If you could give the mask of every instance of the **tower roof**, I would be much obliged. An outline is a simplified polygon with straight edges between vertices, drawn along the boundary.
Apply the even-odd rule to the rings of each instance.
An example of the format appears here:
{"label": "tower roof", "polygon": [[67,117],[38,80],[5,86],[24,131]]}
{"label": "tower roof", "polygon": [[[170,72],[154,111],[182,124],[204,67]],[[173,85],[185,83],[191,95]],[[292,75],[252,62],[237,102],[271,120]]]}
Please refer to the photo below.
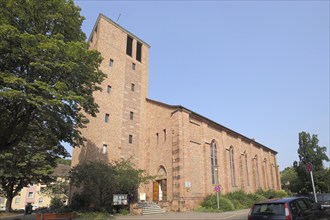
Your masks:
{"label": "tower roof", "polygon": [[150,48],[150,45],[135,35],[118,24],[106,16],[104,14],[100,13],[95,23],[90,35],[88,39],[88,43],[89,42],[92,36],[92,34],[97,26],[97,23],[98,25],[100,19],[102,18],[106,20],[108,22],[115,26],[124,32],[136,39],[140,42],[142,43],[149,48]]}

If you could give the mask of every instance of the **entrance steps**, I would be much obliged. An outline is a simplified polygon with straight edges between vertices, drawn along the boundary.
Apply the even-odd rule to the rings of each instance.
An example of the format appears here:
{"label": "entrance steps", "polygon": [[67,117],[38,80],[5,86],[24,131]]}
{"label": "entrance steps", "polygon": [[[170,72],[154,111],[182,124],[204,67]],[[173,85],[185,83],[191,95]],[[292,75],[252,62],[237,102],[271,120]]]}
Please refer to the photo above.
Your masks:
{"label": "entrance steps", "polygon": [[138,207],[142,208],[142,215],[148,215],[159,214],[166,213],[164,212],[166,211],[161,208],[155,203],[151,201],[147,201],[149,202],[140,202],[138,203]]}

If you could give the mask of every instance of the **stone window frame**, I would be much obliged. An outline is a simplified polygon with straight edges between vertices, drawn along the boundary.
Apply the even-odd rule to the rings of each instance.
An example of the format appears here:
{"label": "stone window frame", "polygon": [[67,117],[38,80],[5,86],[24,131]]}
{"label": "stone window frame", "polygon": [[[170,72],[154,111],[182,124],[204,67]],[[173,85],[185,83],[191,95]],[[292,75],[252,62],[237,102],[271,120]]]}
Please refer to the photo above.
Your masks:
{"label": "stone window frame", "polygon": [[233,146],[230,146],[229,149],[229,159],[230,167],[229,165],[230,170],[231,182],[232,186],[236,186],[236,180],[235,165],[234,153],[234,149]]}
{"label": "stone window frame", "polygon": [[218,163],[217,148],[217,144],[215,140],[212,140],[210,146],[210,153],[211,171],[211,180],[212,184],[218,184]]}

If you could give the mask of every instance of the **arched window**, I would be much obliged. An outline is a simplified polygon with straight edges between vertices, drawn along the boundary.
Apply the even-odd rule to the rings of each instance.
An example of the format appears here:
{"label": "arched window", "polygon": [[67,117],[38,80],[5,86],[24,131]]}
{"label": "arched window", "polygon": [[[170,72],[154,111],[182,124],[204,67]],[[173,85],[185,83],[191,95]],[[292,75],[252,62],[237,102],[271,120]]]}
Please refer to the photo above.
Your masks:
{"label": "arched window", "polygon": [[217,146],[215,141],[213,140],[211,143],[210,147],[210,151],[211,167],[212,183],[213,184],[218,184],[218,167],[217,150]]}
{"label": "arched window", "polygon": [[229,149],[229,154],[230,168],[231,180],[232,186],[236,186],[235,170],[234,159],[234,151],[232,145]]}

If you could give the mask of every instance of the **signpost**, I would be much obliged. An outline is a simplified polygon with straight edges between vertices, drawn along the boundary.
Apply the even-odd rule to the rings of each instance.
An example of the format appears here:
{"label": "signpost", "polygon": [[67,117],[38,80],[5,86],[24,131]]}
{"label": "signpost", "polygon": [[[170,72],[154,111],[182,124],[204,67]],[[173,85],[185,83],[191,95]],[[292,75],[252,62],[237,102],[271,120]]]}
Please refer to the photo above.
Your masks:
{"label": "signpost", "polygon": [[217,193],[217,207],[219,210],[219,192],[221,191],[221,187],[219,186],[218,175],[218,166],[215,167],[216,179],[216,187],[215,185],[214,189]]}
{"label": "signpost", "polygon": [[306,164],[306,168],[307,172],[309,172],[311,176],[311,178],[313,190],[315,201],[316,203],[317,201],[317,197],[316,195],[314,182],[313,178],[312,169],[313,171],[313,166],[311,162],[309,162]]}

